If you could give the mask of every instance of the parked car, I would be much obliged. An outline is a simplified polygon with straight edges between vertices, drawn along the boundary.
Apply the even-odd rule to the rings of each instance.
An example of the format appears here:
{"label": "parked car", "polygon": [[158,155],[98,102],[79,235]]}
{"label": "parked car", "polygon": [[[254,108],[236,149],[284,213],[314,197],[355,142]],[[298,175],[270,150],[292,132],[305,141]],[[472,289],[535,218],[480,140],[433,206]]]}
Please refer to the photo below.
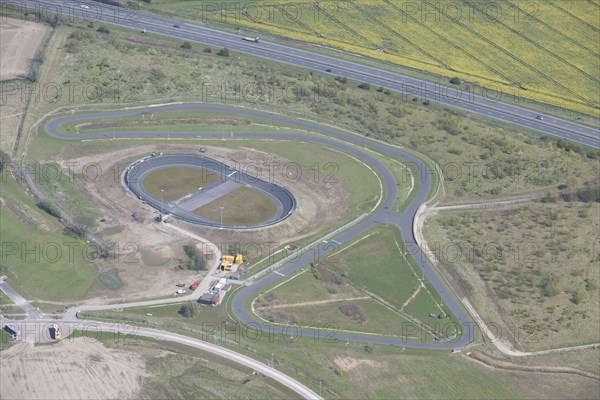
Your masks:
{"label": "parked car", "polygon": [[177,283],[176,286],[179,287],[185,287],[186,286],[185,283]]}
{"label": "parked car", "polygon": [[177,294],[183,294],[187,291],[183,289],[180,289],[175,292]]}

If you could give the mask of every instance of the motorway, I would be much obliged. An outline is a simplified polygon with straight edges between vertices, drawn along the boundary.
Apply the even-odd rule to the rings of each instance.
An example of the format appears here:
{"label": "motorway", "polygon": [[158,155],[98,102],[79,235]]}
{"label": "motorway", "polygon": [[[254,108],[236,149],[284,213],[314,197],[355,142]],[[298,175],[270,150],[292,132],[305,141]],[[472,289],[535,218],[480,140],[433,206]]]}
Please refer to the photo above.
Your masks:
{"label": "motorway", "polygon": [[[130,13],[118,8],[97,3],[89,3],[90,9],[80,9],[81,1],[67,0],[58,4],[54,1],[40,1],[25,0],[18,2],[19,6],[34,8],[44,14],[58,13],[68,18],[82,18],[122,27],[218,47],[226,47],[233,51],[321,72],[330,69],[332,74],[382,87],[414,97],[425,98],[438,103],[488,117],[537,132],[553,136],[594,148],[600,148],[600,135],[598,127],[592,127],[546,115],[543,120],[537,120],[538,112],[497,100],[489,96],[463,92],[457,92],[452,88],[442,88],[429,82],[400,74],[296,48],[263,41],[253,43],[244,41],[237,35],[191,24],[185,24],[178,28],[173,27],[178,21],[139,12]],[[0,0],[0,2],[16,4],[14,1]]]}
{"label": "motorway", "polygon": [[[396,225],[401,231],[406,252],[415,254],[415,259],[434,288],[441,297],[442,303],[449,308],[450,312],[459,322],[462,335],[449,342],[439,343],[408,340],[401,332],[395,332],[396,337],[378,337],[370,335],[350,334],[344,335],[347,340],[420,348],[433,348],[451,349],[468,344],[474,338],[470,329],[473,325],[468,315],[448,290],[428,260],[420,251],[413,233],[413,220],[418,209],[426,199],[432,187],[432,176],[436,173],[428,168],[421,160],[401,150],[329,127],[313,123],[241,108],[218,105],[188,104],[166,106],[151,108],[152,112],[157,116],[162,112],[208,110],[258,118],[266,118],[310,131],[323,133],[330,137],[313,135],[281,133],[234,132],[236,138],[284,139],[311,142],[340,149],[364,161],[378,172],[385,187],[385,196],[376,212],[328,241],[317,244],[315,248],[299,257],[278,270],[264,276],[251,285],[240,290],[233,299],[232,311],[241,322],[266,330],[283,334],[287,333],[284,327],[265,325],[247,312],[245,305],[248,300],[264,288],[292,272],[314,261],[315,254],[322,258],[353,240],[361,233],[378,224],[385,223]],[[397,183],[395,178],[386,166],[371,154],[359,147],[348,143],[368,146],[377,151],[391,154],[411,166],[421,183],[419,191],[403,212],[392,212],[397,196]],[[44,126],[48,134],[64,140],[105,139],[129,137],[143,138],[166,137],[166,133],[153,131],[115,131],[68,135],[58,132],[56,120],[52,120]],[[109,119],[119,117],[125,113],[132,115],[147,113],[149,109],[137,109],[133,110],[93,113],[93,118]],[[180,137],[209,138],[221,139],[221,132],[191,132],[176,132]],[[85,120],[84,115],[60,116],[60,123]],[[324,333],[317,329],[305,329],[295,335],[311,336],[315,337]]]}

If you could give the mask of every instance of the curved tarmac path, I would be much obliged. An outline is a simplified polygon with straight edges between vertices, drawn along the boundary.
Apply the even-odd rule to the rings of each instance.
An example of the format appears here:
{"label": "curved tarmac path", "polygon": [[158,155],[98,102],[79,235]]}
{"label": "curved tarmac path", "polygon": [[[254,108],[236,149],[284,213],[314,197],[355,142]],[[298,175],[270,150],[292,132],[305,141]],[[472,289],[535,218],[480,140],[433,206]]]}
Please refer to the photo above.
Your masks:
{"label": "curved tarmac path", "polygon": [[[143,131],[134,131],[95,133],[72,135],[61,134],[56,129],[57,125],[64,122],[74,122],[100,118],[111,118],[143,114],[149,112],[156,114],[161,112],[174,111],[210,110],[254,117],[267,118],[308,130],[327,134],[330,138],[314,135],[275,133],[235,132],[235,138],[285,139],[309,142],[335,147],[353,155],[371,165],[380,175],[386,188],[385,197],[375,213],[325,243],[319,243],[316,250],[304,254],[277,271],[267,274],[256,282],[240,290],[232,301],[232,311],[241,322],[266,331],[292,336],[332,337],[321,329],[299,329],[268,325],[258,321],[246,311],[245,305],[248,300],[267,286],[313,261],[315,253],[322,256],[333,251],[345,243],[349,243],[359,234],[379,223],[388,223],[397,226],[401,231],[406,252],[416,255],[414,259],[422,269],[424,274],[461,326],[461,335],[449,341],[439,343],[411,341],[404,337],[404,332],[390,332],[394,337],[385,337],[362,334],[344,334],[342,338],[351,341],[384,344],[427,349],[452,349],[466,345],[474,339],[474,325],[465,311],[449,291],[425,256],[420,252],[413,233],[413,220],[419,208],[425,201],[432,187],[432,176],[436,173],[427,167],[425,163],[410,154],[375,141],[369,141],[369,147],[375,150],[393,155],[412,165],[421,183],[419,190],[404,212],[391,212],[397,196],[397,182],[393,175],[381,161],[359,147],[342,142],[336,139],[360,145],[365,144],[365,139],[330,127],[251,110],[219,105],[189,104],[153,108],[106,112],[88,115],[63,116],[52,120],[46,126],[47,132],[54,137],[65,140],[108,139],[115,137],[150,138],[167,137],[167,132]],[[176,132],[168,136],[187,137],[221,138],[222,132],[198,132]]]}

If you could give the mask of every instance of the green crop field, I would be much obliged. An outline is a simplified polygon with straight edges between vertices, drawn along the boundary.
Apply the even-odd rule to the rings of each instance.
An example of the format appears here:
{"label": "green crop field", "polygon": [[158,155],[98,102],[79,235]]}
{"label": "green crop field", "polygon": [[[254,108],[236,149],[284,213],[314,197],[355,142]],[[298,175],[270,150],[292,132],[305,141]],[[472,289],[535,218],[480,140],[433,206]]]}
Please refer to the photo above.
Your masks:
{"label": "green crop field", "polygon": [[174,168],[163,168],[148,175],[144,180],[144,187],[150,194],[157,198],[167,201],[173,201],[179,199],[188,194],[196,192],[200,189],[220,180],[220,176],[195,168],[178,167]]}
{"label": "green crop field", "polygon": [[214,21],[233,28],[242,36],[272,35],[326,46],[447,77],[457,77],[470,84],[476,94],[482,94],[481,86],[519,97],[522,103],[533,101],[547,103],[596,116],[600,104],[597,96],[599,57],[598,49],[600,6],[592,1],[555,0],[529,3],[506,1],[491,6],[463,1],[448,4],[430,1],[410,2],[395,0],[348,2],[302,2],[290,4],[286,1],[257,1],[243,7],[233,0],[210,4],[200,1],[156,0],[143,6],[154,11],[187,16],[191,20]]}

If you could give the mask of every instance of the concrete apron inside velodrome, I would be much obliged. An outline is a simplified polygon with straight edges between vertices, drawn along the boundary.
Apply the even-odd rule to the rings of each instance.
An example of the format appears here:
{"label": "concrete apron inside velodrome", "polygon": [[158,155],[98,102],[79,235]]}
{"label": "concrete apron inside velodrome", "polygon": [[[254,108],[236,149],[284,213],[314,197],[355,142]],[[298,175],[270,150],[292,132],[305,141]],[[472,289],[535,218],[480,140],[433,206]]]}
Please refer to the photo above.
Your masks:
{"label": "concrete apron inside velodrome", "polygon": [[225,195],[242,186],[241,184],[232,180],[228,180],[206,189],[201,188],[197,191],[178,200],[174,203],[180,208],[186,211],[190,212],[207,204]]}

